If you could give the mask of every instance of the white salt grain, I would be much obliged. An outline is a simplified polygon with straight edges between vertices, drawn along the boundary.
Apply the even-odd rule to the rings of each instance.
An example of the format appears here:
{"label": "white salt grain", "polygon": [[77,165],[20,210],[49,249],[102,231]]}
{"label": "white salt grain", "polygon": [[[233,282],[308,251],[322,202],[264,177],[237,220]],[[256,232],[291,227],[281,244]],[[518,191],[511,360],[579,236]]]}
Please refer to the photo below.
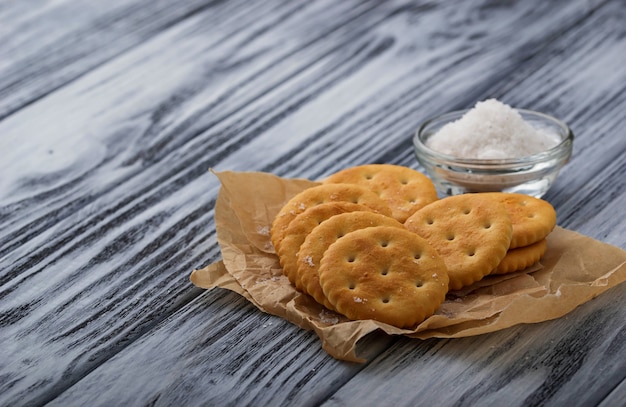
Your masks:
{"label": "white salt grain", "polygon": [[306,256],[303,258],[303,262],[309,266],[312,267],[316,266],[315,265],[311,256]]}
{"label": "white salt grain", "polygon": [[519,112],[507,105],[495,99],[490,99],[485,101],[476,103],[475,107],[464,114],[461,118],[442,127],[438,132],[428,139],[427,144],[431,149],[450,155],[462,158],[483,159],[499,159],[523,157],[544,151],[557,145],[559,141],[557,135],[542,129],[536,129],[522,118]]}

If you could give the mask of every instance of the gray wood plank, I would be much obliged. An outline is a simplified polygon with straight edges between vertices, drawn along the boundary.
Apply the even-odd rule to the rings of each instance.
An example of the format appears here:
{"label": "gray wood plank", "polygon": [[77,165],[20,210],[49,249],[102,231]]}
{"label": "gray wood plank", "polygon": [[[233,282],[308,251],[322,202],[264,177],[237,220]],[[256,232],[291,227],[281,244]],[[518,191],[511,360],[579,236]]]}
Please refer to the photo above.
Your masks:
{"label": "gray wood plank", "polygon": [[[204,136],[204,150],[188,143],[221,118],[228,117],[337,46],[336,41],[316,48],[297,63],[288,62],[285,57],[318,38],[336,32],[339,37],[357,35],[371,19],[380,20],[382,16],[364,15],[372,6],[317,3],[295,14],[288,4],[282,12],[260,13],[251,8],[246,19],[239,15],[237,28],[229,19],[222,20],[223,26],[212,24],[212,13],[201,14],[167,31],[128,54],[0,122],[4,153],[7,146],[19,146],[3,164],[2,194],[2,255],[0,322],[3,341],[1,403],[38,403],[48,400],[115,353],[196,294],[188,282],[189,271],[218,257],[211,215],[216,185],[207,172],[211,157],[203,157],[231,136],[215,137],[223,128]],[[207,41],[215,30],[218,34],[236,28],[238,33],[219,45]],[[280,44],[275,43],[276,30],[288,33],[298,28],[297,35],[287,35]],[[343,28],[345,23],[355,19],[351,31]],[[328,18],[325,13],[335,10],[335,17]],[[247,115],[243,111],[234,122]],[[57,118],[73,117],[69,122]]]}
{"label": "gray wood plank", "polygon": [[[207,0],[188,0],[183,2],[114,0],[90,2],[41,0],[31,1],[3,2],[0,11],[0,108],[0,120],[85,74],[100,65],[121,55],[136,46],[156,36],[162,31],[199,13],[206,14],[209,25],[242,17],[253,10],[251,6],[241,2],[222,2]],[[230,34],[229,29],[223,29],[218,33],[225,38]],[[276,6],[268,2],[267,10]],[[257,7],[259,13],[263,14],[263,8]]]}
{"label": "gray wood plank", "polygon": [[[215,290],[193,300],[188,306],[171,316],[158,327],[160,334],[143,336],[136,343],[111,359],[110,363],[126,365],[129,360],[141,359],[143,363],[120,370],[112,376],[106,364],[98,368],[83,381],[78,389],[71,388],[47,405],[53,406],[82,405],[283,405],[312,406],[329,397],[343,382],[363,369],[362,365],[337,361],[320,350],[317,336],[310,332],[306,332],[277,317],[261,313],[239,295],[222,290]],[[395,339],[388,337],[372,337],[365,341],[365,355],[372,358]],[[306,364],[301,358],[306,354]]]}
{"label": "gray wood plank", "polygon": [[626,400],[626,380],[620,383],[609,395],[609,396],[602,401],[599,405],[599,407],[608,407],[619,406],[624,404],[624,400]]}
{"label": "gray wood plank", "polygon": [[[453,36],[440,39],[439,22],[472,16],[468,9],[400,8],[397,13],[383,14],[387,18],[364,17],[365,22],[375,20],[365,33],[354,28],[364,21],[351,21],[335,39],[343,46],[326,48],[322,60],[307,57],[308,63],[285,81],[251,99],[242,93],[239,107],[229,111],[218,124],[181,132],[188,140],[170,150],[154,149],[146,164],[166,175],[177,157],[200,158],[199,167],[214,163],[218,168],[272,170],[282,174],[314,177],[344,165],[379,160],[394,162],[412,160],[407,139],[420,118],[439,111],[468,105],[478,98],[491,96],[484,90],[510,79],[520,61],[530,61],[526,77],[550,60],[543,57],[544,43],[584,22],[589,10],[567,2],[564,14],[557,17],[521,2],[512,10],[488,9]],[[175,324],[188,316],[185,327],[210,328],[197,300],[155,329],[63,393],[57,402],[88,401],[97,393],[97,401],[138,402],[129,390],[128,376],[141,391],[142,399],[165,404],[184,393],[188,402],[237,400],[244,390],[266,401],[304,400],[312,390],[318,403],[335,390],[329,382],[343,383],[357,372],[348,368],[335,372],[337,365],[320,350],[314,337],[278,320],[277,333],[269,334],[245,330],[276,319],[262,315],[250,307],[240,310],[231,303],[207,306],[206,311],[217,313],[224,311],[240,324],[242,330],[223,339],[244,338],[246,343],[235,348],[246,367],[241,370],[231,369],[236,359],[213,341],[202,348],[204,364],[194,358],[195,341],[173,334],[184,330]],[[125,245],[124,238],[137,237],[131,246],[146,244],[144,253],[155,260],[149,265],[138,258],[126,269],[131,253],[113,256],[121,270],[107,281],[119,286],[121,281],[136,286],[136,312],[154,318],[154,308],[185,291],[163,293],[152,291],[155,278],[167,278],[178,273],[188,274],[187,264],[173,263],[156,269],[151,278],[135,279],[130,275],[148,267],[153,267],[170,253],[187,253],[187,241],[181,240],[191,230],[178,224],[193,207],[198,221],[193,232],[211,227],[210,210],[192,203],[181,205],[181,200],[200,202],[215,194],[215,184],[202,177],[197,167],[195,175],[162,180],[184,184],[173,188],[171,194],[141,205],[126,216],[145,216],[164,208],[149,234],[139,236],[141,229],[121,236],[117,249]],[[111,348],[109,323],[120,318],[137,321],[143,317],[112,305],[126,293],[106,293],[112,304],[104,314],[88,315],[84,325],[78,325],[72,334],[86,337],[75,350],[93,358],[94,351],[88,346],[99,340],[109,357],[123,346]],[[169,370],[168,360],[180,363],[193,371],[179,380],[176,375],[152,381],[144,372]],[[209,258],[205,247],[216,247],[208,232],[200,232],[192,247],[196,259]],[[73,279],[84,285],[90,273],[94,281],[107,274],[102,266],[89,264],[74,275]],[[280,381],[266,382],[250,373],[256,369],[282,373],[285,362],[292,364]],[[172,252],[160,252],[157,245],[171,240],[151,241],[164,233],[160,221],[170,223]],[[69,291],[64,312],[69,324],[77,312],[72,297],[77,293]],[[175,349],[169,359],[147,357],[154,348]],[[46,314],[53,304],[41,301],[35,310],[23,312],[31,321],[35,312]],[[205,372],[214,356],[224,363],[211,373]],[[614,145],[596,149],[592,158],[600,160]],[[211,304],[223,295],[210,292],[199,297]],[[440,340],[418,345],[422,354],[427,354]],[[502,40],[509,48],[490,49],[485,45]],[[284,68],[278,62],[268,70],[266,78]],[[201,160],[211,148],[218,150],[212,161]],[[107,390],[92,394],[93,385],[107,383]],[[123,217],[116,226],[123,232],[130,220]],[[29,298],[33,295],[16,289],[14,298]],[[427,39],[439,40],[438,48],[429,50]],[[214,140],[228,141],[236,138],[222,150]],[[200,381],[214,392],[192,388]],[[597,85],[612,89],[616,83],[597,81]],[[85,304],[98,304],[86,296],[77,298]],[[192,97],[188,105],[202,106],[199,98]],[[203,115],[191,115],[187,107],[181,113],[195,119]],[[129,223],[150,224],[150,217]],[[34,330],[21,336],[31,339],[38,333]],[[59,346],[68,344],[68,336],[59,338]],[[445,54],[458,56],[457,60],[446,61]],[[199,107],[192,113],[213,113]],[[465,34],[488,27],[489,32]],[[167,140],[167,130],[155,133]],[[89,296],[102,295],[94,287]],[[106,327],[101,337],[92,333]],[[516,87],[503,95],[516,95]],[[193,330],[192,337],[197,338],[201,330]],[[134,185],[133,181],[124,183],[124,189]],[[530,99],[520,98],[519,103],[529,103]],[[122,337],[140,337],[117,332]],[[174,390],[163,395],[163,387]],[[102,356],[90,369],[104,361]],[[175,170],[185,171],[183,167],[174,165]],[[602,120],[618,120],[609,115]],[[48,354],[43,362],[52,363]],[[567,113],[556,109],[556,115]],[[116,379],[124,371],[124,379]]]}
{"label": "gray wood plank", "polygon": [[581,306],[563,318],[538,324],[520,326],[487,335],[451,340],[436,340],[421,344],[408,339],[399,341],[351,380],[346,382],[323,406],[353,405],[355,398],[360,405],[436,405],[447,406],[456,405],[513,406],[566,405],[587,406],[597,405],[623,380],[626,367],[625,326],[615,329],[615,321],[626,321],[625,307],[615,306],[626,300],[626,285],[622,285]]}

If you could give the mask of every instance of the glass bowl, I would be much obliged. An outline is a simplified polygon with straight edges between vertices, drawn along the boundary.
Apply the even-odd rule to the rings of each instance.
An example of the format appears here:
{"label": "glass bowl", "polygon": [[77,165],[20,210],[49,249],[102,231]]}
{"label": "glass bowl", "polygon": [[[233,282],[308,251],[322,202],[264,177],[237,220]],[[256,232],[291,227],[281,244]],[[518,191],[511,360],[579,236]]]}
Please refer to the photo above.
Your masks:
{"label": "glass bowl", "polygon": [[466,159],[440,153],[426,146],[428,139],[447,123],[460,119],[468,110],[451,112],[426,121],[419,129],[413,139],[414,148],[417,159],[426,170],[440,193],[447,195],[454,195],[473,192],[491,192],[496,191],[521,193],[541,198],[552,185],[562,167],[570,160],[574,136],[570,128],[560,120],[542,113],[520,109],[516,109],[525,121],[534,127],[552,132],[560,137],[560,141],[555,147],[539,153],[519,158],[495,159]]}

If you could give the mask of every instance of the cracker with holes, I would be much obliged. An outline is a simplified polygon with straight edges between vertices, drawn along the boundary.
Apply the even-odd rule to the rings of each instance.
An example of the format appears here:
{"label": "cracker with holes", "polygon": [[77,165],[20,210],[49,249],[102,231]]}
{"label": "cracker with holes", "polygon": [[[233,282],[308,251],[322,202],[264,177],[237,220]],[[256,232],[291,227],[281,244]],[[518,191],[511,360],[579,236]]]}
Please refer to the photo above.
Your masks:
{"label": "cracker with holes", "polygon": [[351,212],[334,216],[323,222],[312,230],[305,239],[298,251],[297,272],[298,285],[303,291],[311,296],[319,303],[330,309],[334,308],[325,296],[320,285],[318,273],[322,257],[329,246],[341,237],[355,230],[377,226],[386,226],[404,229],[404,225],[390,217],[371,212]]}
{"label": "cracker with holes", "polygon": [[[295,217],[288,226],[278,252],[280,262],[283,272],[297,289],[302,290],[300,286],[299,278],[296,278],[298,266],[298,252],[307,235],[316,227],[326,220],[336,215],[358,211],[361,212],[370,212],[373,210],[365,206],[349,202],[329,202],[311,207]],[[386,217],[387,220],[392,218]]]}
{"label": "cracker with holes", "polygon": [[388,164],[370,164],[347,168],[329,176],[322,182],[327,183],[348,183],[362,185],[378,194],[388,205],[392,211],[392,216],[399,221],[403,222],[416,211],[426,205],[438,199],[435,186],[427,176],[417,171],[407,167]]}
{"label": "cracker with holes", "polygon": [[523,270],[537,263],[545,253],[547,249],[547,239],[542,239],[542,240],[526,246],[510,249],[497,267],[491,274],[506,274]]}
{"label": "cracker with holes", "polygon": [[505,256],[509,247],[512,233],[512,225],[505,207],[494,200],[483,197],[479,194],[466,194],[447,197],[429,204],[408,218],[404,225],[407,229],[425,238],[444,259],[449,274],[451,290],[458,290],[479,280],[493,271]]}
{"label": "cracker with holes", "polygon": [[364,187],[358,185],[346,184],[329,184],[315,186],[304,190],[289,200],[281,209],[275,218],[270,231],[270,239],[277,253],[279,252],[281,243],[285,235],[286,230],[290,223],[295,217],[309,208],[327,202],[348,202],[361,204],[370,208],[377,212],[387,216],[391,216],[391,211],[387,205],[378,195]]}
{"label": "cracker with holes", "polygon": [[512,249],[529,245],[542,240],[553,230],[556,225],[557,214],[555,210],[551,204],[545,200],[527,195],[515,193],[506,193],[494,192],[492,193],[484,193],[483,195],[504,205],[510,217],[513,229],[510,247]]}
{"label": "cracker with holes", "polygon": [[433,314],[445,298],[448,288],[448,278],[445,264],[434,248],[425,240],[405,229],[393,227],[380,226],[356,230],[341,237],[327,249],[322,259],[319,271],[319,279],[325,295],[337,311],[354,320],[372,319],[401,328],[412,328]]}

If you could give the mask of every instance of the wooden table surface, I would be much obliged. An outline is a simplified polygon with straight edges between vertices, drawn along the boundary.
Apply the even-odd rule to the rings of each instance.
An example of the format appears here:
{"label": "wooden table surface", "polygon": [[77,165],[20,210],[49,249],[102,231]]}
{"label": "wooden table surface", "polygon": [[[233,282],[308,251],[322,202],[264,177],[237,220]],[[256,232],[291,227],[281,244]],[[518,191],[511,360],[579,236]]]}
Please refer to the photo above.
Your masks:
{"label": "wooden table surface", "polygon": [[259,310],[239,295],[223,289],[202,290],[189,283],[190,272],[221,259],[215,233],[214,208],[220,183],[207,169],[268,172],[285,177],[319,178],[347,166],[374,162],[397,164],[419,169],[411,144],[412,133],[425,118],[494,97],[512,106],[550,113],[568,123],[576,135],[573,156],[545,198],[555,206],[560,226],[624,249],[626,245],[626,1],[380,1],[22,0],[0,2],[0,405],[109,406],[152,405],[433,405],[586,405],[619,406],[626,398],[626,284],[617,286],[559,319],[467,338],[419,340],[373,334],[363,341],[366,363],[349,363],[329,357],[315,334]]}

